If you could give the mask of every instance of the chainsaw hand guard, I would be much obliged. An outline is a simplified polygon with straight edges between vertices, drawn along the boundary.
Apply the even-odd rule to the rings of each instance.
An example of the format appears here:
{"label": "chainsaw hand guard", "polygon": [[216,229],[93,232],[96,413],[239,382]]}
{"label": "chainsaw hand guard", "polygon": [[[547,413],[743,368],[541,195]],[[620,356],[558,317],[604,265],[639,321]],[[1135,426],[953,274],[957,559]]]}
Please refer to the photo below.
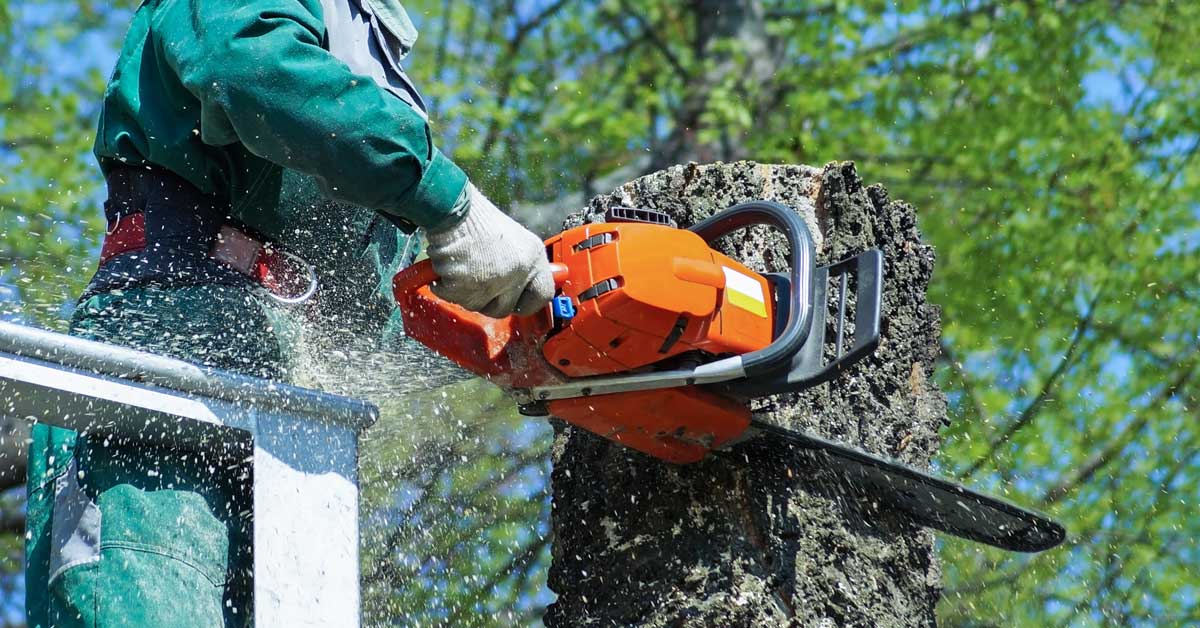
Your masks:
{"label": "chainsaw hand guard", "polygon": [[[775,296],[775,318],[778,330],[772,343],[764,349],[742,356],[742,367],[746,375],[717,387],[723,392],[749,397],[799,391],[827,381],[874,350],[880,339],[882,251],[872,249],[832,265],[813,269],[814,243],[803,218],[783,205],[766,201],[754,201],[733,207],[689,228],[711,245],[719,238],[745,227],[759,224],[774,226],[786,236],[791,250],[789,274],[768,274]],[[827,363],[824,359],[829,278],[839,278],[834,357]],[[844,347],[850,272],[856,274],[855,324],[848,351]]]}
{"label": "chainsaw hand guard", "polygon": [[[813,272],[811,284],[813,308],[810,330],[801,348],[793,354],[788,362],[758,376],[734,381],[722,386],[723,392],[740,396],[753,397],[800,391],[831,380],[844,370],[873,353],[880,340],[881,321],[883,258],[882,251],[872,249],[828,266],[818,268]],[[777,313],[789,304],[788,293],[793,289],[792,278],[782,274],[769,274],[776,295]],[[847,344],[847,323],[848,295],[852,273],[856,284],[854,303],[854,325]],[[829,287],[831,279],[838,282],[836,311],[832,331],[829,324]],[[825,350],[830,330],[834,334],[832,358],[827,359]]]}

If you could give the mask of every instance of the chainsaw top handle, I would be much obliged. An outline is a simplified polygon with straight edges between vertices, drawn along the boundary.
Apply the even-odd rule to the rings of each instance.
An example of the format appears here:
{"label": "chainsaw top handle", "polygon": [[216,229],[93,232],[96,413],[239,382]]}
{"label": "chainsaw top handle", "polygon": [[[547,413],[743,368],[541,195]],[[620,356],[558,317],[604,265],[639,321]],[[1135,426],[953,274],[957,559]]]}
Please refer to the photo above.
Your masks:
{"label": "chainsaw top handle", "polygon": [[742,367],[747,378],[762,375],[786,367],[806,342],[812,325],[815,291],[812,268],[815,251],[814,241],[805,221],[801,215],[780,204],[771,201],[757,200],[736,205],[688,228],[711,245],[719,238],[746,227],[757,225],[773,226],[786,236],[790,249],[790,268],[791,288],[789,292],[786,324],[770,345],[759,350],[742,355]]}

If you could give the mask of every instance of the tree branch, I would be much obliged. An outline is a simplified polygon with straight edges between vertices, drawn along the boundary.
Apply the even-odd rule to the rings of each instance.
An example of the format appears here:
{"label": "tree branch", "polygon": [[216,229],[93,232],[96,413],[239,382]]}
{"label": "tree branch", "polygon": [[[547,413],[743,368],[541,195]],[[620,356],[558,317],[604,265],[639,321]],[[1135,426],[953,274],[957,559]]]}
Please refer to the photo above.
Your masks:
{"label": "tree branch", "polygon": [[[496,100],[497,107],[501,109],[505,107],[511,94],[512,84],[516,76],[516,64],[511,60],[516,58],[516,54],[523,44],[528,35],[535,30],[567,4],[568,0],[558,0],[525,22],[517,24],[513,37],[508,41],[504,55],[509,60],[500,77]],[[489,155],[499,139],[500,126],[498,117],[492,117],[485,133],[480,153],[485,157]]]}
{"label": "tree branch", "polygon": [[975,389],[975,384],[962,366],[955,351],[944,338],[940,339],[942,359],[962,384],[962,389],[976,415],[976,419],[982,423],[990,422],[990,416],[979,399]]}
{"label": "tree branch", "polygon": [[13,535],[23,535],[26,523],[26,516],[23,509],[14,511],[7,508],[0,511],[0,534]]}
{"label": "tree branch", "polygon": [[1151,418],[1151,409],[1158,407],[1181,392],[1195,374],[1195,357],[1188,366],[1182,369],[1177,377],[1167,386],[1161,390],[1143,411],[1139,413],[1137,419],[1125,427],[1122,432],[1110,441],[1107,446],[1092,456],[1089,460],[1051,487],[1040,500],[1043,506],[1053,505],[1084,483],[1088,481],[1099,471],[1112,463],[1123,450],[1138,437]]}
{"label": "tree branch", "polygon": [[1021,413],[1004,431],[999,437],[992,441],[986,454],[977,459],[965,473],[964,477],[971,477],[986,464],[993,460],[998,449],[1010,440],[1022,429],[1029,425],[1037,416],[1043,406],[1053,393],[1059,381],[1073,363],[1086,333],[1092,322],[1097,304],[1103,293],[1102,288],[1088,305],[1088,309],[1078,322],[1074,335],[1066,351],[1055,368],[1046,379],[1037,395]]}
{"label": "tree branch", "polygon": [[[483,583],[476,589],[479,593],[487,594],[494,588],[516,570],[524,571],[526,566],[533,562],[550,542],[551,537],[547,535],[541,537],[527,546],[521,552],[515,552],[504,566],[496,570],[488,580]],[[460,625],[460,621],[465,613],[474,610],[464,603],[458,607],[447,620],[446,625]]]}
{"label": "tree branch", "polygon": [[684,66],[681,61],[657,34],[660,26],[650,24],[640,12],[630,7],[627,0],[621,0],[620,5],[623,13],[633,18],[643,30],[640,37],[648,40],[654,48],[660,52],[675,72],[686,82],[691,79],[691,74]]}
{"label": "tree branch", "polygon": [[778,20],[804,20],[820,16],[836,14],[839,9],[839,5],[834,3],[811,7],[805,9],[773,9],[765,11],[764,15],[767,19]]}

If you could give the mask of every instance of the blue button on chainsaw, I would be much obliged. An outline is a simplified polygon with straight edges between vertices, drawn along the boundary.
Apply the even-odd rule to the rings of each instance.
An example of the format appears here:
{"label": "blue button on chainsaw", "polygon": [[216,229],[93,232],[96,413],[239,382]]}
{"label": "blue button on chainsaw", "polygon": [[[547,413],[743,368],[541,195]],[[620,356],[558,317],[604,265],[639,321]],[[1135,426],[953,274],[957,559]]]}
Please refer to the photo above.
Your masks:
{"label": "blue button on chainsaw", "polygon": [[576,309],[570,297],[565,295],[555,296],[552,302],[552,308],[555,319],[570,319],[574,317],[576,313]]}

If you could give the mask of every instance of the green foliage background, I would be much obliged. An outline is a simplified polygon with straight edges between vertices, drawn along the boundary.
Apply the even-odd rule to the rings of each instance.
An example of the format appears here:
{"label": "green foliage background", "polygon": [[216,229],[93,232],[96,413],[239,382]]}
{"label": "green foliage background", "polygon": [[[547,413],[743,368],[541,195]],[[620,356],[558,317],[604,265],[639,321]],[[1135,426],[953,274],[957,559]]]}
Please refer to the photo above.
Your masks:
{"label": "green foliage background", "polygon": [[[407,66],[434,105],[438,137],[486,191],[534,224],[549,225],[603,183],[689,158],[811,163],[853,158],[865,178],[918,205],[920,225],[939,253],[932,299],[943,307],[944,350],[939,379],[952,401],[939,470],[1049,511],[1066,522],[1072,534],[1067,546],[1043,556],[1012,555],[946,539],[942,547],[946,592],[939,612],[945,625],[1186,625],[1200,622],[1200,518],[1197,514],[1200,439],[1195,400],[1200,338],[1199,169],[1200,4],[1165,1],[941,2],[643,1],[423,0],[406,2],[423,35]],[[504,402],[469,384],[448,392],[453,416],[423,418],[453,423],[443,442],[414,452],[401,431],[380,431],[363,470],[374,481],[365,507],[368,616],[374,621],[501,625],[535,619],[546,599],[546,430],[517,422]],[[0,299],[11,314],[52,326],[88,275],[99,236],[98,179],[88,154],[98,95],[130,7],[80,0],[0,2],[0,130]],[[393,410],[410,414],[441,405],[409,398]]]}

